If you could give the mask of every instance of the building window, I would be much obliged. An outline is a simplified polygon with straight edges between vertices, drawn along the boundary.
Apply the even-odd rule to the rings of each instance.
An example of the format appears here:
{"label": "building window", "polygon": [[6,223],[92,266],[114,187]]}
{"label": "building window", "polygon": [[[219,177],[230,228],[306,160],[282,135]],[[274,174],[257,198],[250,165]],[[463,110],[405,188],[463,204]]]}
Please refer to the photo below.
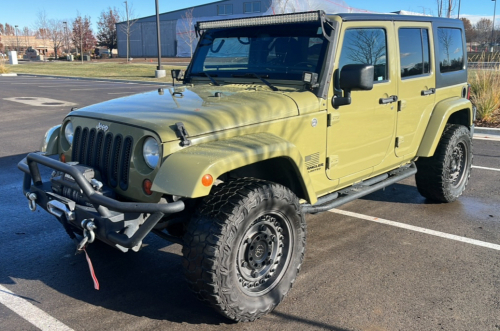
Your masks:
{"label": "building window", "polygon": [[259,1],[255,1],[257,2],[244,2],[243,5],[243,12],[246,13],[256,13],[261,12],[261,2]]}
{"label": "building window", "polygon": [[233,5],[231,4],[227,4],[225,5],[218,5],[218,15],[232,15],[233,13]]}

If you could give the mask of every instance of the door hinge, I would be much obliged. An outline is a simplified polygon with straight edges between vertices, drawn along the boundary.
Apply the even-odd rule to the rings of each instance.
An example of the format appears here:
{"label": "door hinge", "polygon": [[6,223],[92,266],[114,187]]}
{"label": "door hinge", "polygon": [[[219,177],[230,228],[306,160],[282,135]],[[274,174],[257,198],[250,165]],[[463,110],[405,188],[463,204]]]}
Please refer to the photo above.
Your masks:
{"label": "door hinge", "polygon": [[339,162],[339,158],[338,155],[330,155],[332,156],[328,156],[326,160],[327,169],[331,169],[336,166]]}
{"label": "door hinge", "polygon": [[332,112],[327,115],[327,126],[331,126],[335,123],[339,122],[340,120],[340,113],[338,112]]}

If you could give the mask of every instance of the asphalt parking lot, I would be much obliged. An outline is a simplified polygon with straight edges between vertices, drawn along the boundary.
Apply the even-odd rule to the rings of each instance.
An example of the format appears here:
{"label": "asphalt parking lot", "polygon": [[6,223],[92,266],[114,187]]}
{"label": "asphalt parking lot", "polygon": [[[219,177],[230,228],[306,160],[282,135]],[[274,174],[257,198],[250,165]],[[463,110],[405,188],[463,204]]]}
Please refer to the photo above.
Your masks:
{"label": "asphalt parking lot", "polygon": [[[161,86],[61,79],[0,76],[0,330],[193,330],[349,330],[377,331],[388,330],[500,330],[500,139],[474,139],[474,166],[468,188],[459,200],[450,204],[432,204],[419,195],[411,178],[329,212],[307,216],[308,231],[306,259],[293,290],[274,312],[253,323],[234,324],[224,319],[198,301],[184,282],[181,269],[181,247],[151,235],[145,239],[146,247],[138,253],[123,254],[104,244],[94,243],[87,249],[102,289],[94,291],[84,254],[75,255],[75,246],[55,219],[44,211],[30,212],[21,189],[22,175],[15,165],[29,152],[36,150],[47,128],[59,124],[71,107],[80,107],[115,98],[156,89]],[[37,98],[46,98],[45,105],[33,105]],[[20,98],[13,101],[4,98]]]}

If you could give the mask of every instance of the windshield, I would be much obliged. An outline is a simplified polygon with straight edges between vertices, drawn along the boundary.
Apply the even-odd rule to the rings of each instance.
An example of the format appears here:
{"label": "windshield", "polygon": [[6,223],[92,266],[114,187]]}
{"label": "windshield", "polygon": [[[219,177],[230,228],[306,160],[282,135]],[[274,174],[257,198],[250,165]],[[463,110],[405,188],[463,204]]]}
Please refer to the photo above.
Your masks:
{"label": "windshield", "polygon": [[254,74],[271,79],[302,80],[303,71],[321,73],[327,42],[323,35],[321,26],[316,22],[315,24],[291,24],[211,30],[203,34],[193,61],[190,74],[194,76],[204,76],[208,74],[213,77],[249,77]]}

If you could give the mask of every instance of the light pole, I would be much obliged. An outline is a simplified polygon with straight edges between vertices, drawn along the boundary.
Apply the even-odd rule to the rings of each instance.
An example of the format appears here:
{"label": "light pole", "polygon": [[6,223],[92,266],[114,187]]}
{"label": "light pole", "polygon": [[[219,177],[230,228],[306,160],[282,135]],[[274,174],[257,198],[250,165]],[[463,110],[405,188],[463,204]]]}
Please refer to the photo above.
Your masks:
{"label": "light pole", "polygon": [[129,2],[125,1],[124,2],[126,6],[127,25],[126,36],[127,34],[127,55],[126,53],[127,59],[127,64],[129,61],[129,37],[130,33],[129,16],[128,7],[128,3]]}
{"label": "light pole", "polygon": [[17,43],[16,51],[18,55],[19,52],[19,43],[18,34],[17,29],[18,31],[18,25],[15,25],[15,31]]}
{"label": "light pole", "polygon": [[491,0],[495,3],[494,8],[494,13],[492,27],[492,43],[491,52],[493,52],[494,48],[495,40],[494,36],[495,32],[495,24],[496,8],[496,0]]}
{"label": "light pole", "polygon": [[62,23],[64,24],[65,36],[66,52],[69,53],[69,49],[67,41],[67,22],[65,21]]}
{"label": "light pole", "polygon": [[165,77],[166,75],[165,70],[163,70],[161,63],[161,47],[160,28],[159,9],[159,5],[158,0],[154,0],[156,1],[156,16],[157,34],[157,38],[158,58],[158,64],[157,69],[155,73],[155,77],[158,78]]}
{"label": "light pole", "polygon": [[458,19],[460,19],[460,12],[461,4],[461,0],[459,0],[458,11]]}

